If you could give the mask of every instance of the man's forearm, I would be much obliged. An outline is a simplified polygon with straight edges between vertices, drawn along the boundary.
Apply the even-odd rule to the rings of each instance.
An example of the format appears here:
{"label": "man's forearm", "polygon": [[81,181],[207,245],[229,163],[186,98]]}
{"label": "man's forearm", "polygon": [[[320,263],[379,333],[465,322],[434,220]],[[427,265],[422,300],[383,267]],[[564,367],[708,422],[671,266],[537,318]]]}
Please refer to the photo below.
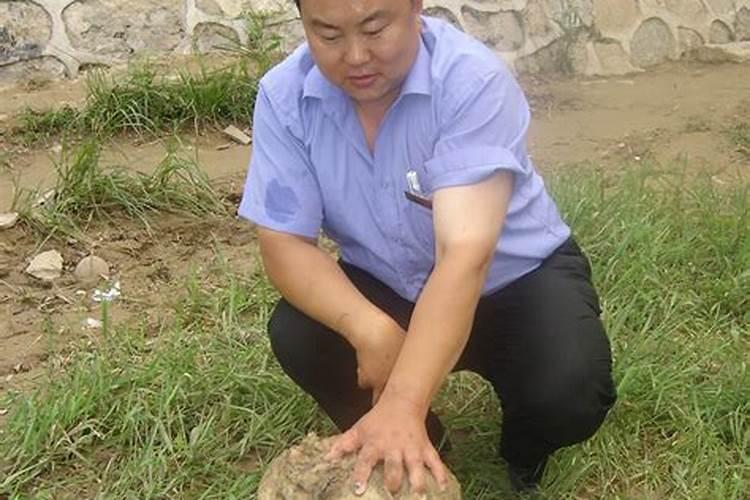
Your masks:
{"label": "man's forearm", "polygon": [[351,323],[356,320],[378,321],[384,314],[360,293],[347,277],[333,258],[314,244],[288,235],[281,235],[268,232],[261,232],[261,250],[266,271],[272,283],[289,302],[307,315],[342,335],[353,345],[357,342],[352,336],[355,329]]}
{"label": "man's forearm", "polygon": [[420,413],[426,413],[436,392],[457,361],[467,342],[473,322],[474,314],[484,283],[488,262],[477,265],[457,255],[447,257],[437,265],[427,282],[414,311],[406,340],[382,396],[386,400],[396,400],[411,405]]}

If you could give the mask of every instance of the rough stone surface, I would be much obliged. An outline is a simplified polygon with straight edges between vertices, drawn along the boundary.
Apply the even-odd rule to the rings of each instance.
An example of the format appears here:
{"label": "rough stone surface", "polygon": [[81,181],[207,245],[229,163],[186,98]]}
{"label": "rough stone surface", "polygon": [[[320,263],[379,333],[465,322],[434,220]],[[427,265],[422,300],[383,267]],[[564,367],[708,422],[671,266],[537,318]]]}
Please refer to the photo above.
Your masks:
{"label": "rough stone surface", "polygon": [[461,10],[466,27],[472,34],[484,43],[500,51],[515,51],[524,45],[524,35],[520,20],[520,15],[512,11],[506,11],[494,12],[478,10],[465,4]]}
{"label": "rough stone surface", "polygon": [[289,8],[294,4],[291,0],[288,3],[277,0],[196,0],[196,6],[208,14],[233,18],[239,17],[246,12],[252,10],[267,12],[275,12]]}
{"label": "rough stone surface", "polygon": [[217,50],[221,50],[221,48],[231,46],[233,42],[239,42],[239,36],[233,28],[216,23],[200,23],[195,29],[193,33],[193,47],[196,52],[201,53],[205,53]]}
{"label": "rough stone surface", "polygon": [[108,263],[103,259],[97,256],[92,255],[83,258],[77,265],[74,271],[74,276],[79,283],[85,286],[94,286],[99,280],[108,278],[110,271]]}
{"label": "rough stone surface", "polygon": [[382,466],[377,467],[370,478],[367,491],[362,496],[354,496],[349,479],[355,462],[354,454],[336,462],[327,462],[323,458],[330,448],[333,438],[321,439],[313,435],[308,435],[302,442],[283,453],[271,463],[260,483],[258,491],[258,500],[461,500],[460,486],[454,476],[450,474],[448,487],[445,492],[441,493],[431,475],[427,473],[427,490],[425,495],[418,495],[409,491],[405,486],[395,495],[390,494],[383,485]]}
{"label": "rough stone surface", "polygon": [[449,22],[458,29],[463,31],[463,28],[457,16],[452,12],[448,9],[443,7],[437,6],[432,6],[424,9],[424,14],[426,15],[443,19]]}
{"label": "rough stone surface", "polygon": [[12,63],[8,65],[0,65],[0,85],[4,86],[19,82],[29,83],[59,80],[65,77],[67,73],[66,67],[61,61],[54,57],[48,56],[44,57]]}
{"label": "rough stone surface", "polygon": [[184,34],[180,18],[180,9],[175,7],[174,2],[167,0],[141,0],[137,2],[123,2],[116,0],[81,0],[74,3],[65,10],[63,15],[68,34],[74,47],[120,59],[124,59],[135,52],[158,52],[171,51],[179,44]]}
{"label": "rough stone surface", "polygon": [[652,66],[666,61],[675,56],[676,48],[676,42],[668,25],[662,20],[658,18],[650,18],[643,22],[636,31],[631,42],[631,60],[635,66],[644,67]]}
{"label": "rough stone surface", "polygon": [[594,24],[603,35],[610,36],[616,35],[637,25],[641,15],[637,3],[632,1],[614,0],[593,0]]}
{"label": "rough stone surface", "polygon": [[539,73],[543,72],[561,74],[583,73],[588,65],[586,45],[583,39],[575,39],[571,40],[557,39],[546,46],[526,56],[520,58],[515,62],[515,66],[518,71],[524,73]]}
{"label": "rough stone surface", "polygon": [[25,271],[28,274],[43,281],[52,281],[60,277],[63,265],[63,259],[60,253],[55,250],[50,250],[36,255],[31,261]]}
{"label": "rough stone surface", "polygon": [[706,9],[701,0],[665,0],[665,5],[668,10],[677,16],[683,19],[691,19],[700,18],[701,16],[706,14]]}
{"label": "rough stone surface", "polygon": [[540,37],[544,38],[554,34],[556,30],[554,21],[550,16],[542,0],[530,0],[526,8],[523,13],[524,24],[527,37],[535,38]]}
{"label": "rough stone surface", "polygon": [[730,15],[734,10],[734,0],[706,0],[707,5],[708,5],[715,15]]}
{"label": "rough stone surface", "polygon": [[620,43],[615,41],[594,42],[594,51],[598,59],[600,67],[597,73],[605,75],[627,74],[635,70],[629,62],[629,56]]}
{"label": "rough stone surface", "polygon": [[713,44],[718,44],[729,43],[734,41],[734,36],[730,28],[723,22],[719,20],[714,20],[711,25],[709,37],[709,42]]}
{"label": "rough stone surface", "polygon": [[703,62],[714,63],[750,63],[750,44],[743,42],[732,42],[730,43],[720,44],[714,45],[708,44],[695,50],[693,54],[695,59]]}
{"label": "rough stone surface", "polygon": [[696,31],[690,28],[680,27],[678,30],[678,42],[679,50],[681,55],[689,53],[699,47],[703,46],[705,42],[702,36]]}
{"label": "rough stone surface", "polygon": [[0,2],[0,65],[36,58],[42,55],[45,46],[51,36],[52,25],[49,17],[43,9],[35,4],[16,1]]}
{"label": "rough stone surface", "polygon": [[220,16],[224,15],[224,12],[219,4],[214,0],[196,0],[196,7],[206,14],[213,16]]}
{"label": "rough stone surface", "polygon": [[750,8],[746,7],[741,7],[738,11],[736,15],[735,22],[735,34],[737,41],[750,41]]}
{"label": "rough stone surface", "polygon": [[9,213],[4,213],[0,214],[0,229],[7,229],[13,227],[19,219],[19,214],[15,212],[11,212]]}

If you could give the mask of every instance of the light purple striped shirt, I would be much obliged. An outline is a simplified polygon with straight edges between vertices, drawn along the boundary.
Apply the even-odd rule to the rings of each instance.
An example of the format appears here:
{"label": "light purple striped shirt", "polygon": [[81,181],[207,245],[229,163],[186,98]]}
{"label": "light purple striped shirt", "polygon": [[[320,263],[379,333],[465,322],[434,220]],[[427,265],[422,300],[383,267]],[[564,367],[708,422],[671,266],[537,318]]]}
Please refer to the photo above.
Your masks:
{"label": "light purple striped shirt", "polygon": [[434,266],[434,234],[431,210],[406,197],[405,191],[427,199],[440,188],[476,183],[503,169],[514,172],[514,187],[510,205],[483,293],[491,293],[534,269],[571,235],[526,152],[526,135],[531,115],[523,92],[502,61],[484,45],[441,20],[425,17],[418,54],[397,98],[381,124],[372,155],[350,98],[320,73],[305,43],[262,78],[254,111],[253,151],[239,215],[269,229],[315,238],[321,229],[340,246],[342,259],[369,272],[407,299],[415,302]]}

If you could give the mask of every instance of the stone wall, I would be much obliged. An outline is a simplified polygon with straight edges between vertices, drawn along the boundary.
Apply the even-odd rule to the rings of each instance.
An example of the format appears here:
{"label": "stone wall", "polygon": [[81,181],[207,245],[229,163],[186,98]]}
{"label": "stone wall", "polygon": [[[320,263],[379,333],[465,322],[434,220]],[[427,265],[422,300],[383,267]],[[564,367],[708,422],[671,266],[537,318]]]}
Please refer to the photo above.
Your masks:
{"label": "stone wall", "polygon": [[[590,75],[622,74],[645,69],[662,62],[711,51],[742,56],[750,52],[750,0],[424,0],[427,13],[445,18],[477,37],[493,48],[519,72],[561,71]],[[247,36],[241,14],[248,9],[277,12],[277,29],[283,33],[288,49],[301,40],[302,32],[292,0],[0,0],[0,84],[31,78],[53,79],[77,74],[88,66],[124,63],[135,54],[183,54],[208,51],[230,39],[245,41]]]}

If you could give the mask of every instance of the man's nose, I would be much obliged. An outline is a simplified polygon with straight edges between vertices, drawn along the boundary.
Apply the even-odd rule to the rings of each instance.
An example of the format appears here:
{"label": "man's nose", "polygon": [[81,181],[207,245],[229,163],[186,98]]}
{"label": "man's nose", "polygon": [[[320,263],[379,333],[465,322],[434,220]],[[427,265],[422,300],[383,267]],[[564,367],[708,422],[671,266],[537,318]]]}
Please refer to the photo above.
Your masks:
{"label": "man's nose", "polygon": [[351,66],[360,66],[368,62],[370,57],[369,49],[363,40],[355,38],[348,44],[345,55],[345,62]]}

